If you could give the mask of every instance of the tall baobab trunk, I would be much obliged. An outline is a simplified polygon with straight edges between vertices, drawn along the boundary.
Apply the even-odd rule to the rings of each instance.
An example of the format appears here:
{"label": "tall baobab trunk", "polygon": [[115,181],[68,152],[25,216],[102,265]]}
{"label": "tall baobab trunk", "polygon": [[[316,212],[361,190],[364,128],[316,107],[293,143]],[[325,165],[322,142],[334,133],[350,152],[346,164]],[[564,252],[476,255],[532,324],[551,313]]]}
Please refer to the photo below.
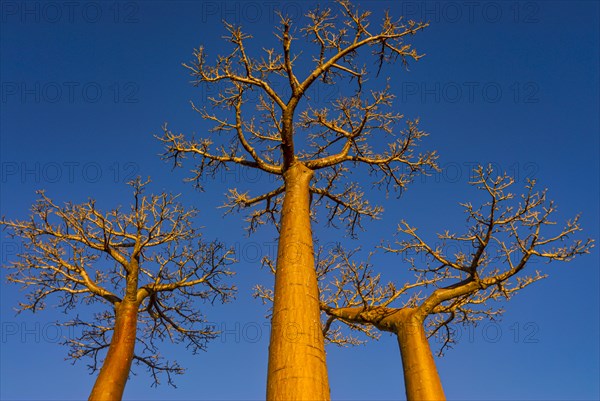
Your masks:
{"label": "tall baobab trunk", "polygon": [[121,400],[126,383],[129,375],[130,369],[134,354],[134,349],[136,338],[138,307],[138,302],[123,301],[117,308],[116,313],[116,320],[113,334],[107,355],[96,381],[89,398],[90,401],[116,401]]}
{"label": "tall baobab trunk", "polygon": [[289,167],[284,176],[286,189],[282,211],[275,280],[275,290],[269,351],[269,360],[267,386],[267,401],[290,400],[329,400],[330,396],[326,365],[323,335],[321,330],[318,287],[314,263],[314,256],[310,217],[310,200],[309,185],[314,173],[297,161]]}
{"label": "tall baobab trunk", "polygon": [[400,321],[395,326],[402,359],[406,394],[409,401],[440,400],[445,400],[445,397],[442,386],[425,332],[422,321],[416,318],[410,309],[400,311]]}

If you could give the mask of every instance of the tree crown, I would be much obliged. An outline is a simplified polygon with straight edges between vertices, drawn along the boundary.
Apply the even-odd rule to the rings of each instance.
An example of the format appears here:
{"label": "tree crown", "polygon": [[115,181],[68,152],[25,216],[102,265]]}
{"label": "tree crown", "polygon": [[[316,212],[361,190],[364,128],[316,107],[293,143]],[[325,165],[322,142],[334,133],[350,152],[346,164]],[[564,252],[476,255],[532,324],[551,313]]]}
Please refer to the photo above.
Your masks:
{"label": "tree crown", "polygon": [[157,385],[159,372],[165,372],[171,385],[171,374],[184,371],[177,363],[162,362],[158,349],[158,343],[166,339],[176,343],[183,342],[194,352],[205,349],[207,342],[219,333],[205,321],[196,304],[196,300],[228,302],[236,288],[223,280],[233,274],[227,267],[234,261],[232,253],[220,243],[203,241],[200,234],[193,226],[193,220],[197,213],[195,209],[186,210],[177,201],[178,197],[164,193],[157,195],[144,195],[148,182],[138,178],[130,183],[133,189],[133,201],[128,210],[116,208],[106,212],[99,210],[94,199],[82,204],[67,203],[63,206],[56,204],[43,191],[39,191],[39,198],[32,207],[30,220],[0,220],[0,224],[14,238],[18,238],[23,246],[21,253],[4,268],[11,270],[7,281],[21,285],[28,290],[26,301],[19,304],[19,311],[30,310],[34,312],[45,308],[47,299],[57,296],[58,306],[66,312],[79,309],[81,305],[101,301],[113,306],[109,309],[101,308],[90,319],[82,319],[78,316],[63,325],[81,328],[78,338],[67,338],[65,343],[70,346],[69,356],[75,360],[88,355],[93,361],[89,366],[94,372],[98,367],[99,352],[108,347],[119,305],[126,302],[138,305],[142,327],[138,332],[137,342],[143,346],[134,359],[148,368]]}
{"label": "tree crown", "polygon": [[[257,169],[276,176],[281,183],[284,172],[296,163],[301,163],[316,173],[310,189],[317,199],[316,204],[325,203],[328,212],[327,220],[331,225],[338,217],[353,235],[364,217],[376,218],[382,211],[381,207],[371,205],[355,180],[349,177],[350,171],[363,165],[374,178],[374,185],[381,189],[403,191],[415,175],[437,167],[435,152],[418,153],[414,148],[426,134],[418,128],[418,119],[406,121],[404,130],[398,126],[404,117],[393,110],[393,96],[387,86],[382,89],[370,89],[368,64],[360,65],[367,49],[375,59],[378,74],[384,64],[400,60],[404,64],[422,58],[407,40],[429,24],[393,19],[387,12],[378,28],[373,28],[369,22],[370,12],[358,10],[347,1],[339,0],[337,12],[318,7],[306,14],[306,25],[296,30],[290,19],[281,15],[276,37],[280,49],[265,48],[261,57],[249,54],[247,43],[252,38],[239,27],[225,23],[227,34],[225,38],[232,46],[231,53],[217,57],[215,65],[208,65],[205,47],[195,49],[193,62],[184,65],[190,72],[196,85],[221,85],[218,95],[208,99],[212,108],[192,106],[205,120],[214,124],[210,138],[188,139],[182,134],[175,134],[164,125],[161,139],[165,146],[165,158],[173,160],[175,166],[181,166],[182,159],[189,155],[198,158],[199,162],[190,179],[200,186],[203,178],[233,165]],[[280,210],[286,183],[282,183],[276,188],[259,195],[252,196],[235,188],[230,190],[225,207],[232,211],[263,204],[264,208],[255,208],[248,217],[251,231],[268,221],[277,224],[275,217]],[[325,107],[319,107],[309,94],[318,85],[337,88],[335,97],[325,100]],[[292,45],[304,36],[313,51],[311,61],[302,60],[301,53]],[[227,140],[218,141],[217,134],[227,134]],[[297,70],[309,69],[301,78]],[[282,91],[276,83],[286,84]],[[340,85],[347,80],[354,85]]]}

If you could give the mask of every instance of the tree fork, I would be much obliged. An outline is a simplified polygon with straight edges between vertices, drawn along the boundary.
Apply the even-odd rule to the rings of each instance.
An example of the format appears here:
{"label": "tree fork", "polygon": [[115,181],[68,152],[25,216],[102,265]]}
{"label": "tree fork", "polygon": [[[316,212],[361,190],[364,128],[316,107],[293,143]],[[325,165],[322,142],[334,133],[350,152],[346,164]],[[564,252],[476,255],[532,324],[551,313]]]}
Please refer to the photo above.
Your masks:
{"label": "tree fork", "polygon": [[310,198],[309,185],[314,173],[300,162],[294,162],[283,175],[286,189],[283,203],[275,279],[275,298],[273,309],[269,354],[267,389],[267,401],[288,400],[330,400],[330,395],[326,364],[323,335],[320,320],[319,295],[317,279],[314,264],[314,256],[310,217]]}
{"label": "tree fork", "polygon": [[124,301],[116,307],[116,320],[113,334],[107,355],[88,400],[91,401],[112,401],[121,400],[129,374],[134,354],[134,350],[136,338],[138,307],[138,303]]}

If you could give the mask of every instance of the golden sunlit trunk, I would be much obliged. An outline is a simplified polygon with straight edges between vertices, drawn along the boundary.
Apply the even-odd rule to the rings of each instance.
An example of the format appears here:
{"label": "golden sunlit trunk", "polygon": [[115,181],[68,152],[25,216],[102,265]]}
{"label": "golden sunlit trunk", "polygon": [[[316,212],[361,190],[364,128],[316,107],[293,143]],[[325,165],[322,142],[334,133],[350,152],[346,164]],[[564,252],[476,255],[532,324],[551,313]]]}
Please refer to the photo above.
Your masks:
{"label": "golden sunlit trunk", "polygon": [[432,400],[445,400],[445,396],[426,335],[423,327],[423,323],[409,316],[409,317],[397,325],[397,336],[400,349],[403,367],[407,400],[411,401]]}
{"label": "golden sunlit trunk", "polygon": [[101,369],[89,398],[90,401],[116,401],[121,400],[128,377],[133,358],[136,335],[138,307],[137,303],[126,302],[124,301],[117,308],[116,320],[113,335],[106,358]]}
{"label": "golden sunlit trunk", "polygon": [[267,401],[290,400],[329,400],[330,396],[325,357],[324,343],[320,320],[319,297],[314,261],[314,256],[310,218],[310,200],[309,185],[314,172],[299,163],[295,163],[286,172],[284,177],[286,188],[282,212],[275,281],[275,295],[269,351],[269,360],[267,384]]}

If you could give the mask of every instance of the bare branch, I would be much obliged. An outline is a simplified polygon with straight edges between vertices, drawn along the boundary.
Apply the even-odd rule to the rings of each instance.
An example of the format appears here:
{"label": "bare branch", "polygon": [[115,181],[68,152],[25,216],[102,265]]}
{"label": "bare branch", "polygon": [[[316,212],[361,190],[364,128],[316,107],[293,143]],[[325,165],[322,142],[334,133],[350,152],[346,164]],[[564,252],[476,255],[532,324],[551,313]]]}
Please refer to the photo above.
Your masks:
{"label": "bare branch", "polygon": [[158,353],[158,343],[166,339],[176,343],[184,342],[193,352],[206,349],[206,343],[218,334],[212,327],[205,327],[206,320],[198,310],[197,300],[227,302],[233,295],[236,288],[223,281],[233,273],[227,269],[234,260],[231,251],[218,242],[206,243],[191,225],[197,213],[194,209],[186,210],[177,202],[177,197],[163,193],[158,195],[145,195],[144,191],[148,182],[138,178],[130,183],[133,189],[133,201],[128,212],[117,208],[103,213],[93,200],[80,204],[67,203],[60,207],[42,192],[37,202],[33,205],[31,218],[27,220],[0,220],[0,224],[10,236],[21,241],[24,250],[4,268],[10,269],[7,281],[21,285],[27,291],[26,302],[19,303],[19,311],[30,310],[34,312],[43,309],[50,298],[58,299],[58,306],[66,312],[100,300],[107,309],[86,320],[77,317],[64,325],[81,329],[79,336],[64,341],[70,348],[69,357],[76,361],[84,357],[91,358],[90,370],[98,370],[102,352],[108,347],[115,322],[115,311],[123,301],[139,306],[139,329],[137,341],[144,348],[135,356],[136,360],[146,366],[157,385],[159,373],[166,373],[168,383],[172,384],[171,374],[179,374],[183,370],[177,363],[163,362]]}
{"label": "bare branch", "polygon": [[[217,57],[212,67],[208,64],[205,50],[201,47],[194,52],[194,62],[185,65],[191,72],[196,85],[222,84],[219,94],[207,100],[215,111],[193,107],[203,119],[213,124],[210,138],[186,139],[183,134],[175,134],[164,127],[160,139],[165,145],[164,158],[173,161],[175,167],[179,167],[186,156],[196,157],[198,162],[189,179],[200,188],[202,180],[234,165],[256,169],[284,180],[283,174],[294,163],[301,163],[310,169],[321,172],[318,178],[326,185],[313,185],[313,192],[328,210],[328,224],[338,218],[347,225],[353,236],[363,216],[375,218],[382,208],[368,205],[358,184],[341,172],[348,168],[366,167],[375,178],[376,186],[401,193],[417,174],[425,174],[431,169],[437,169],[435,152],[417,153],[416,147],[426,134],[418,128],[418,120],[408,121],[406,130],[399,129],[397,124],[404,117],[393,110],[393,96],[389,92],[389,86],[382,90],[365,90],[369,69],[356,63],[359,52],[370,50],[380,65],[401,59],[403,63],[421,58],[408,42],[408,38],[428,25],[412,21],[394,20],[386,14],[377,30],[372,30],[368,12],[355,9],[347,0],[338,1],[338,13],[318,6],[307,14],[299,32],[318,48],[313,68],[301,79],[295,65],[301,54],[295,47],[297,43],[293,22],[281,14],[275,37],[280,45],[275,48],[264,48],[262,57],[250,55],[248,43],[253,38],[239,27],[225,22],[226,40],[231,46],[229,55]],[[269,193],[251,198],[266,204],[262,209],[253,209],[248,219],[250,232],[266,222],[277,222],[278,203],[280,198]],[[319,85],[335,85],[340,88],[344,79],[357,83],[357,91],[348,96],[345,89],[339,89],[339,96],[327,101],[327,107],[315,108],[309,92]],[[247,206],[248,194],[243,190],[233,189],[225,206],[228,212]],[[221,140],[216,136],[228,133],[228,140]],[[339,194],[333,191],[336,187],[343,188]]]}
{"label": "bare branch", "polygon": [[[471,224],[466,234],[452,234],[447,231],[437,236],[443,243],[432,246],[417,234],[417,230],[403,221],[397,231],[407,239],[399,239],[395,245],[381,246],[385,251],[401,255],[415,276],[415,280],[397,289],[393,283],[382,285],[369,262],[358,264],[352,260],[353,252],[336,251],[337,264],[322,276],[322,309],[328,317],[328,326],[336,319],[346,324],[372,326],[385,331],[395,331],[397,327],[393,320],[395,312],[409,307],[418,319],[426,321],[430,336],[435,335],[442,339],[441,353],[454,343],[452,324],[474,324],[483,318],[496,319],[503,311],[485,306],[491,301],[511,298],[513,294],[547,276],[538,270],[529,275],[520,274],[534,258],[550,261],[568,261],[579,255],[587,254],[594,245],[593,240],[570,239],[581,230],[578,217],[568,221],[562,230],[552,233],[554,204],[546,199],[546,191],[535,192],[533,180],[528,183],[519,201],[509,190],[515,180],[506,175],[495,176],[491,168],[478,167],[475,171],[475,179],[471,184],[486,194],[489,200],[477,209],[468,203],[462,205],[467,213],[467,219]],[[435,288],[427,295],[423,295],[420,290],[431,286]],[[448,254],[447,249],[457,250],[461,251]],[[414,256],[420,256],[418,263]],[[400,304],[392,308],[402,298]]]}

